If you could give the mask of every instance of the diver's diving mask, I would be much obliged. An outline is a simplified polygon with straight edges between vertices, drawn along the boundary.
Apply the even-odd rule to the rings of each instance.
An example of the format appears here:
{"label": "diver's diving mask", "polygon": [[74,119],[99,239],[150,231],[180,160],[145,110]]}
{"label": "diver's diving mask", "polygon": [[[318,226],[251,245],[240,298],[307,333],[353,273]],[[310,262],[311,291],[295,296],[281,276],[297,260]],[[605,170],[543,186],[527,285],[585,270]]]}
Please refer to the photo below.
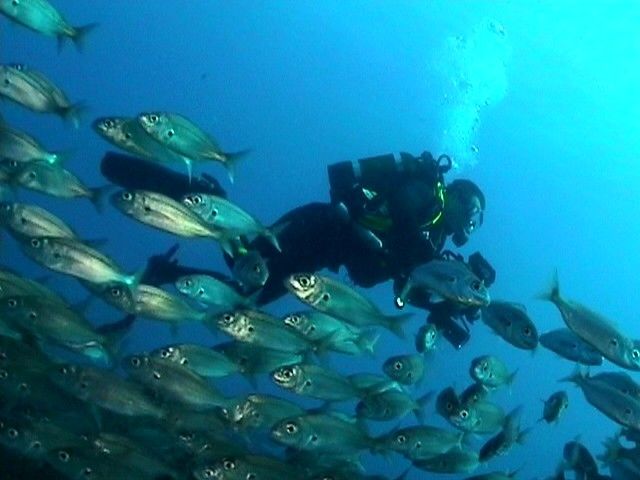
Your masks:
{"label": "diver's diving mask", "polygon": [[460,229],[453,233],[452,238],[453,243],[458,247],[464,245],[468,240],[471,234],[482,225],[484,215],[478,197],[473,197],[470,208],[467,210],[466,214],[462,220],[463,223],[460,225]]}

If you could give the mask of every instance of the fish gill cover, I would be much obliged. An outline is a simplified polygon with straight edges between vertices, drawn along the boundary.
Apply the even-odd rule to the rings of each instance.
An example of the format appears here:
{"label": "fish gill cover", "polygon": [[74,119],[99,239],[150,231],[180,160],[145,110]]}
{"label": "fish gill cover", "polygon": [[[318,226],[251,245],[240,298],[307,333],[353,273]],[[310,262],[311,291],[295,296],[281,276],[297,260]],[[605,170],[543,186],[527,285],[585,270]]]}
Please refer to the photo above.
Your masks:
{"label": "fish gill cover", "polygon": [[[639,330],[637,324],[638,206],[639,72],[632,60],[639,55],[635,2],[588,4],[581,2],[251,2],[197,1],[179,7],[171,2],[0,0],[0,192],[0,478],[416,479],[437,474],[457,478],[640,478]],[[361,160],[377,155],[409,178],[432,157],[446,168],[448,155],[455,168],[426,188],[431,207],[422,232],[434,255],[418,252],[425,264],[410,261],[410,235],[399,235],[400,255],[388,256],[383,203],[396,172],[383,169],[382,183],[343,195],[327,177],[328,165]],[[456,203],[436,182],[452,185],[453,176],[473,180],[486,198],[486,213],[471,203],[464,210],[465,245],[440,244],[436,234]],[[382,272],[378,278],[362,280],[373,264]]]}

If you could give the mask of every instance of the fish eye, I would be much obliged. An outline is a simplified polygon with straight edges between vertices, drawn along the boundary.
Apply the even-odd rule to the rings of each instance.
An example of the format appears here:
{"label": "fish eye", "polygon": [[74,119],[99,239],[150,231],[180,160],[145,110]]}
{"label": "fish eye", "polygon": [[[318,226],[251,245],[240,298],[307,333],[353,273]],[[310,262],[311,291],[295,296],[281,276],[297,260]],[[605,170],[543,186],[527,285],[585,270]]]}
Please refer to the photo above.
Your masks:
{"label": "fish eye", "polygon": [[85,382],[81,382],[80,384],[80,388],[83,389],[83,390],[88,388],[88,384]]}
{"label": "fish eye", "polygon": [[194,205],[198,205],[203,202],[202,196],[198,195],[192,195],[194,196],[190,197],[191,200]]}
{"label": "fish eye", "polygon": [[401,370],[403,367],[402,362],[398,361],[394,363],[393,368],[397,371]]}
{"label": "fish eye", "polygon": [[199,288],[197,292],[197,296],[204,296],[205,292],[205,291],[202,287],[200,288]]}
{"label": "fish eye", "polygon": [[469,414],[468,410],[464,409],[459,412],[459,416],[463,419],[466,419],[469,415]]}
{"label": "fish eye", "polygon": [[106,119],[103,123],[103,124],[106,128],[110,129],[114,127],[115,127],[115,122],[111,119]]}
{"label": "fish eye", "polygon": [[5,77],[3,82],[5,86],[9,86],[11,83],[10,79]]}
{"label": "fish eye", "polygon": [[399,444],[404,444],[406,441],[406,436],[402,434],[401,434],[397,436],[396,439]]}
{"label": "fish eye", "polygon": [[234,470],[236,467],[236,465],[234,461],[232,460],[225,460],[223,464],[224,469],[227,470]]}
{"label": "fish eye", "polygon": [[35,172],[32,170],[27,173],[27,179],[30,180],[34,180],[36,177],[36,172]]}
{"label": "fish eye", "polygon": [[527,336],[531,336],[532,332],[530,328],[529,327],[525,327],[523,330],[523,333]]}
{"label": "fish eye", "polygon": [[59,370],[62,375],[67,375],[69,371],[68,370],[66,366],[64,366],[59,369],[61,370]]}
{"label": "fish eye", "polygon": [[90,467],[86,467],[83,471],[82,473],[85,478],[90,478],[92,475],[93,471]]}
{"label": "fish eye", "polygon": [[111,296],[116,298],[120,297],[123,293],[122,289],[121,289],[118,287],[113,287],[110,291]]}
{"label": "fish eye", "polygon": [[156,370],[155,369],[152,373],[153,378],[156,380],[160,380],[162,377],[160,373]]}
{"label": "fish eye", "polygon": [[33,248],[39,248],[41,244],[41,242],[39,239],[35,238],[34,238],[32,239],[31,239],[30,243]]}
{"label": "fish eye", "polygon": [[8,378],[8,372],[5,370],[0,370],[0,379],[4,379]]}
{"label": "fish eye", "polygon": [[219,212],[218,213],[218,209],[214,208],[213,207],[210,213],[210,216],[215,217],[217,216]]}
{"label": "fish eye", "polygon": [[640,351],[637,349],[633,349],[632,352],[632,356],[634,359],[638,359],[640,356]]}
{"label": "fish eye", "polygon": [[223,315],[223,321],[226,323],[231,323],[233,320],[233,315],[229,313],[227,313]]}
{"label": "fish eye", "polygon": [[42,446],[41,442],[36,440],[37,441],[32,442],[30,446],[31,449],[39,450]]}
{"label": "fish eye", "polygon": [[325,292],[322,296],[322,300],[325,302],[327,302],[329,301],[331,297],[330,294]]}
{"label": "fish eye", "polygon": [[446,410],[448,411],[452,411],[454,406],[451,402],[448,402],[445,407]]}
{"label": "fish eye", "polygon": [[130,361],[130,362],[132,366],[137,368],[138,367],[141,365],[141,361],[139,357],[132,357]]}
{"label": "fish eye", "polygon": [[17,307],[18,303],[18,301],[17,300],[12,298],[8,300],[7,304],[10,308],[14,308]]}
{"label": "fish eye", "polygon": [[288,379],[288,378],[292,378],[294,375],[294,374],[293,370],[289,368],[285,368],[282,372],[283,376]]}
{"label": "fish eye", "polygon": [[285,319],[285,323],[287,323],[291,325],[298,325],[300,321],[300,317],[297,315],[290,315]]}
{"label": "fish eye", "polygon": [[312,434],[310,438],[310,441],[313,442],[317,442],[318,440],[318,436],[314,434]]}
{"label": "fish eye", "polygon": [[184,285],[187,287],[191,287],[193,285],[193,281],[191,279],[187,279],[184,281]]}
{"label": "fish eye", "polygon": [[63,450],[62,450],[58,452],[58,456],[59,460],[65,463],[69,461],[70,457],[69,453]]}
{"label": "fish eye", "polygon": [[171,353],[169,349],[162,349],[160,353],[160,356],[165,359],[170,357],[171,355]]}
{"label": "fish eye", "polygon": [[256,274],[258,274],[262,273],[262,267],[260,265],[256,264],[253,269]]}
{"label": "fish eye", "polygon": [[125,191],[123,192],[122,193],[121,198],[126,201],[131,201],[133,197],[132,193],[128,192],[129,191]]}
{"label": "fish eye", "polygon": [[213,478],[215,474],[214,470],[210,468],[206,468],[203,472],[205,478]]}
{"label": "fish eye", "polygon": [[309,278],[305,276],[300,276],[298,280],[299,284],[303,287],[305,287],[309,286],[310,282]]}
{"label": "fish eye", "polygon": [[15,429],[14,428],[10,428],[7,432],[8,436],[12,439],[14,439],[18,437],[19,436],[19,432]]}
{"label": "fish eye", "polygon": [[246,480],[255,480],[257,478],[256,474],[252,473],[248,473],[246,476]]}
{"label": "fish eye", "polygon": [[158,115],[154,114],[152,114],[148,116],[148,119],[151,121],[149,122],[155,123],[159,120]]}
{"label": "fish eye", "polygon": [[298,429],[297,425],[293,423],[287,423],[285,427],[287,433],[292,434],[293,434],[297,433]]}
{"label": "fish eye", "polygon": [[629,416],[633,413],[632,412],[631,408],[627,407],[628,408],[625,408],[624,412],[625,416]]}
{"label": "fish eye", "polygon": [[34,311],[30,311],[28,315],[29,319],[32,320],[36,320],[38,318],[38,314]]}
{"label": "fish eye", "polygon": [[482,282],[477,281],[473,281],[470,286],[473,291],[477,292],[481,289],[482,283]]}

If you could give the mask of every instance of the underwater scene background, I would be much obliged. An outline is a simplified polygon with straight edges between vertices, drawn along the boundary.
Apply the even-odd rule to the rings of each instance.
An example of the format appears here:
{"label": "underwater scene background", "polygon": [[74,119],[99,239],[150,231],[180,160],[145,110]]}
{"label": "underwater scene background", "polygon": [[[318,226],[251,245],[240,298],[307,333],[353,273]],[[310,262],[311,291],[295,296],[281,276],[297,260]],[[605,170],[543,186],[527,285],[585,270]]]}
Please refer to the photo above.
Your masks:
{"label": "underwater scene background", "polygon": [[[77,129],[53,116],[36,114],[5,100],[0,106],[4,121],[37,137],[48,149],[69,153],[65,166],[92,187],[106,184],[98,165],[105,151],[114,149],[93,131],[90,123],[98,117],[160,110],[184,114],[217,139],[225,151],[252,150],[237,166],[233,184],[218,164],[195,165],[194,174],[206,172],[220,180],[230,199],[268,225],[289,210],[310,201],[329,201],[326,167],[331,163],[391,152],[450,154],[457,167],[446,179],[469,178],[480,186],[488,200],[483,226],[460,251],[466,256],[479,250],[498,272],[490,297],[524,304],[540,333],[565,326],[555,306],[536,297],[549,289],[556,268],[564,296],[587,305],[615,322],[630,338],[640,338],[638,306],[640,167],[640,101],[638,96],[640,43],[637,29],[640,13],[638,2],[440,1],[233,1],[199,0],[189,2],[105,0],[86,2],[55,0],[55,5],[74,26],[97,22],[80,53],[70,42],[59,51],[55,41],[0,18],[0,63],[24,63],[46,73],[71,99],[87,105]],[[412,391],[416,397],[451,386],[461,391],[469,382],[469,362],[478,355],[494,354],[518,372],[512,385],[491,395],[507,412],[522,404],[521,426],[532,428],[524,444],[480,467],[476,473],[519,470],[518,479],[544,478],[553,475],[562,458],[563,444],[577,438],[595,454],[603,453],[602,443],[620,428],[586,402],[580,389],[558,380],[571,374],[576,366],[540,346],[533,353],[513,348],[478,321],[471,328],[471,340],[459,351],[442,341],[427,360],[425,380]],[[87,200],[61,200],[25,190],[5,191],[5,197],[45,207],[69,223],[81,238],[107,240],[99,247],[129,273],[143,267],[149,255],[162,253],[178,241],[180,262],[229,273],[218,244],[210,239],[182,239],[133,221],[108,204],[99,214]],[[174,331],[164,323],[138,317],[122,346],[124,355],[182,341],[213,345],[228,338],[198,324],[187,324]],[[425,312],[408,306],[413,315],[403,341],[383,330],[373,357],[329,354],[325,363],[343,373],[378,372],[388,356],[414,352],[413,335],[424,322]],[[47,278],[46,285],[72,302],[82,302],[88,293],[72,278],[47,271],[27,259],[10,236],[2,235],[0,262],[32,279]],[[238,375],[216,382],[229,397],[257,391],[292,399],[311,409],[322,402],[290,395],[262,374],[254,387]],[[411,465],[400,456],[362,455],[366,473],[395,477]],[[557,425],[536,422],[542,414],[543,400],[559,388],[569,391],[569,408]],[[391,282],[360,290],[386,313],[395,313]],[[94,325],[116,321],[123,315],[96,299],[84,313]],[[289,294],[265,309],[278,316],[303,307]],[[370,433],[379,434],[417,421],[409,414],[400,422],[367,422]],[[258,450],[283,451],[264,434],[250,440]],[[426,408],[427,423],[446,427],[446,422],[435,413],[433,401]],[[413,468],[407,478],[430,478],[431,474]],[[621,370],[607,361],[592,372]],[[354,406],[347,401],[336,408],[350,415]],[[346,272],[333,277],[348,282]],[[470,440],[479,449],[482,438]]]}

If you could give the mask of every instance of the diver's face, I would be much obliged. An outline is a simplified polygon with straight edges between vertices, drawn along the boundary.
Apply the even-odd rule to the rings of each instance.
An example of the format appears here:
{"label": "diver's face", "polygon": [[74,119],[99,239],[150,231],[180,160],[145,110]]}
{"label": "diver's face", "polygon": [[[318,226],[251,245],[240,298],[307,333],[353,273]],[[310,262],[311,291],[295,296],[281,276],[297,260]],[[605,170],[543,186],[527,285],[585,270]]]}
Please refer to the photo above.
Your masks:
{"label": "diver's face", "polygon": [[448,223],[452,231],[452,241],[458,247],[464,245],[468,240],[471,234],[481,226],[483,221],[483,212],[481,207],[481,203],[477,196],[471,196],[470,198],[458,199],[454,202],[453,208],[449,211],[449,216]]}

